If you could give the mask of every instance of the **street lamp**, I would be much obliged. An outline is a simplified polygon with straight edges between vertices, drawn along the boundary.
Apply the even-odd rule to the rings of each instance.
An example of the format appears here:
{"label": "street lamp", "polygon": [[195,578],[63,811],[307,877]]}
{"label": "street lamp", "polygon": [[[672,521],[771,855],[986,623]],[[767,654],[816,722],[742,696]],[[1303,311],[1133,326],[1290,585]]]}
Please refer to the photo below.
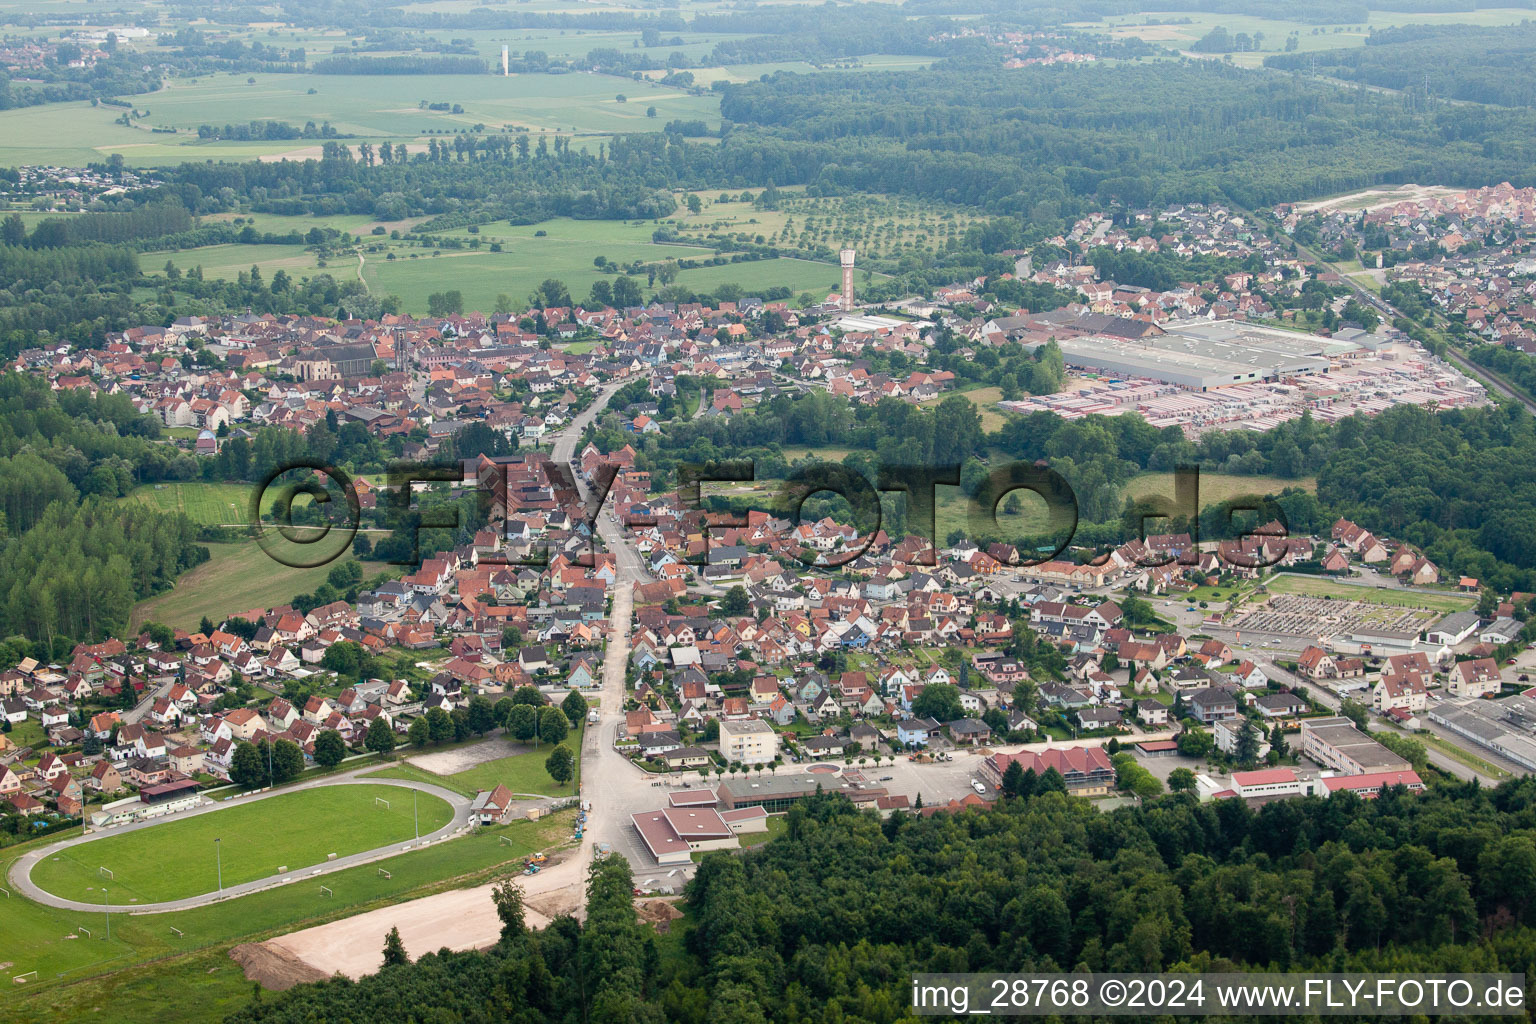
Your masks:
{"label": "street lamp", "polygon": [[415,824],[415,837],[419,840],[419,816],[417,796],[417,791],[413,788],[413,817]]}
{"label": "street lamp", "polygon": [[218,890],[222,892],[222,873],[221,850],[221,838],[215,838],[217,874],[218,874]]}
{"label": "street lamp", "polygon": [[103,887],[104,907],[104,916],[106,920],[106,941],[110,941],[110,916],[109,895],[107,887]]}

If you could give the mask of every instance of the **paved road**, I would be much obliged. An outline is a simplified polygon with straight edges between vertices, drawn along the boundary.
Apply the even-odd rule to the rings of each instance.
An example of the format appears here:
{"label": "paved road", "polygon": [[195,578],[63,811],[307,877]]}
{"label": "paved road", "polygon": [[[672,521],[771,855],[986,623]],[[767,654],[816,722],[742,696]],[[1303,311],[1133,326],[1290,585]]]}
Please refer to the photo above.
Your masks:
{"label": "paved road", "polygon": [[122,713],[123,724],[138,724],[152,708],[155,701],[168,695],[171,689],[178,680],[173,679],[162,683],[146,691],[145,696],[130,709]]}
{"label": "paved road", "polygon": [[412,789],[447,801],[453,811],[448,823],[429,835],[346,856],[318,865],[301,865],[282,877],[267,877],[226,887],[222,890],[177,900],[123,905],[121,911],[132,914],[149,914],[190,909],[294,881],[315,877],[398,854],[423,844],[447,838],[466,828],[471,800],[459,794],[427,783],[401,779],[365,779],[357,776],[380,768],[379,764],[371,763],[359,769],[229,802],[218,802],[162,818],[122,826],[87,835],[68,838],[23,855],[13,865],[8,876],[10,885],[33,901],[55,908],[90,912],[102,911],[102,905],[60,898],[41,889],[30,880],[30,871],[38,862],[57,853],[82,844],[300,791],[343,784],[385,785]]}
{"label": "paved road", "polygon": [[[613,738],[624,722],[625,676],[630,650],[630,636],[634,585],[650,580],[641,556],[618,522],[606,511],[599,513],[597,530],[608,551],[614,554],[618,573],[612,593],[612,607],[603,666],[599,721],[586,730],[583,747],[581,797],[591,804],[583,843],[577,857],[578,877],[583,882],[596,843],[604,843],[624,856],[633,850],[630,814],[649,805],[636,803],[639,788],[650,786],[647,778],[613,747]],[[572,420],[556,437],[552,449],[554,460],[567,464],[574,456],[583,430],[605,409],[613,394],[626,382],[617,382],[604,387],[592,405]],[[584,501],[589,497],[585,480],[578,475],[576,483]],[[638,868],[635,857],[628,858]]]}

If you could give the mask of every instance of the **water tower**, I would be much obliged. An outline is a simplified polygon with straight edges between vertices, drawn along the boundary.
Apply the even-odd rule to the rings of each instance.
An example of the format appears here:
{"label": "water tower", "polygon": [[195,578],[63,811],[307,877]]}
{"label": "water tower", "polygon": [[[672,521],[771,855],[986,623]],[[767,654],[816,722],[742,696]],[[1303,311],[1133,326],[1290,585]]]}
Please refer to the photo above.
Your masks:
{"label": "water tower", "polygon": [[842,271],[842,286],[841,293],[842,309],[851,310],[854,304],[854,287],[853,280],[855,260],[855,250],[851,248],[842,248],[839,255]]}

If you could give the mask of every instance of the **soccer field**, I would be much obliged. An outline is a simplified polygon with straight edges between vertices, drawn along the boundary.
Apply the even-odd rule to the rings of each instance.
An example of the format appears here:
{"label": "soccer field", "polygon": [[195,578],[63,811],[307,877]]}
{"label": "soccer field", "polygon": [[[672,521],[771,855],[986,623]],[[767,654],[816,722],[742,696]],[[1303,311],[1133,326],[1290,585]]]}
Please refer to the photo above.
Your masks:
{"label": "soccer field", "polygon": [[[111,835],[69,848],[36,864],[31,879],[41,888],[61,897],[93,903],[104,900],[103,885],[113,906],[174,900],[216,891],[219,879],[215,840],[219,841],[224,886],[273,877],[282,869],[296,875],[327,861],[328,854],[346,856],[415,837],[411,789],[373,785],[340,785],[315,788],[246,803],[129,832]],[[426,835],[449,823],[452,811],[447,801],[419,793],[420,833]],[[100,872],[103,866],[111,872],[110,880]],[[390,802],[387,807],[376,802],[380,797]]]}

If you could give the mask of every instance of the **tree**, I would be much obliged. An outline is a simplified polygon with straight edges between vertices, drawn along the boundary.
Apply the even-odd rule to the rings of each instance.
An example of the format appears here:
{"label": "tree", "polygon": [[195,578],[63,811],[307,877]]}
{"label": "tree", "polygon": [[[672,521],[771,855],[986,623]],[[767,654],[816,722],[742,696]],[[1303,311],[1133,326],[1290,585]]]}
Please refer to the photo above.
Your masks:
{"label": "tree", "polygon": [[274,783],[278,783],[290,781],[302,774],[304,767],[304,759],[302,751],[297,744],[290,740],[279,739],[271,747],[271,771]]}
{"label": "tree", "polygon": [[1368,708],[1364,703],[1351,699],[1346,699],[1341,702],[1339,710],[1341,715],[1350,719],[1361,732],[1368,732]]}
{"label": "tree", "polygon": [[367,732],[365,740],[365,747],[370,751],[381,756],[392,752],[395,747],[395,737],[392,729],[383,717],[374,718]]}
{"label": "tree", "polygon": [[1195,791],[1197,784],[1197,779],[1195,773],[1187,767],[1178,767],[1171,771],[1168,778],[1168,787],[1170,791],[1177,793]]}
{"label": "tree", "polygon": [[552,779],[559,785],[563,785],[574,777],[575,759],[569,748],[562,746],[557,746],[546,759],[545,766],[546,770]]}
{"label": "tree", "polygon": [[321,666],[335,672],[341,676],[354,679],[359,678],[366,654],[360,644],[347,640],[340,640],[328,646],[321,660]]}
{"label": "tree", "polygon": [[643,296],[639,284],[634,278],[627,276],[622,276],[615,279],[612,286],[613,304],[619,308],[623,308],[639,306],[643,300]]}
{"label": "tree", "polygon": [[397,966],[409,964],[410,960],[407,954],[397,928],[392,926],[386,936],[383,951],[383,967]]}
{"label": "tree", "polygon": [[731,587],[722,598],[720,604],[721,615],[735,617],[747,614],[749,606],[749,600],[747,592],[742,585],[738,584]]}
{"label": "tree", "polygon": [[1243,766],[1250,767],[1256,763],[1260,755],[1261,739],[1261,732],[1258,726],[1252,718],[1245,718],[1239,730],[1234,752],[1236,760]]}
{"label": "tree", "polygon": [[430,316],[437,318],[463,313],[464,304],[462,292],[458,290],[448,290],[443,292],[431,293],[428,298],[428,311]]}
{"label": "tree", "polygon": [[520,887],[508,878],[498,884],[493,890],[492,896],[497,915],[501,922],[500,941],[507,942],[521,935],[526,931],[524,895]]}
{"label": "tree", "polygon": [[538,726],[538,710],[531,705],[522,703],[515,703],[511,709],[508,718],[508,729],[517,740],[524,742],[534,739]]}
{"label": "tree", "polygon": [[702,204],[700,198],[695,194],[690,193],[686,199],[686,205],[690,213],[696,214],[702,211]]}
{"label": "tree", "polygon": [[1019,761],[1011,760],[1003,775],[1001,788],[1004,795],[1011,797],[1018,797],[1022,795],[1021,790],[1024,772]]}
{"label": "tree", "polygon": [[523,704],[537,707],[543,705],[545,701],[543,696],[536,686],[526,684],[517,688],[511,699],[514,704]]}
{"label": "tree", "polygon": [[418,749],[422,749],[431,741],[431,733],[429,725],[424,717],[418,717],[412,721],[407,733],[407,738],[411,745]]}
{"label": "tree", "polygon": [[588,708],[588,702],[578,691],[573,689],[567,695],[561,703],[561,709],[573,728],[577,726],[586,715]]}
{"label": "tree", "polygon": [[447,711],[440,706],[429,709],[423,716],[429,728],[429,734],[433,743],[443,743],[452,739],[454,732],[452,720]]}
{"label": "tree", "polygon": [[912,703],[912,712],[915,717],[928,717],[940,722],[948,722],[965,717],[965,712],[961,704],[958,687],[952,684],[942,683],[929,683]]}
{"label": "tree", "polygon": [[1213,748],[1214,744],[1210,733],[1200,728],[1189,728],[1180,734],[1176,741],[1179,753],[1185,757],[1200,758],[1208,756]]}
{"label": "tree", "polygon": [[262,761],[255,745],[247,741],[242,741],[236,745],[231,759],[230,774],[231,781],[244,788],[254,788],[261,785],[266,780],[266,766]]}
{"label": "tree", "polygon": [[478,736],[482,736],[495,726],[494,707],[489,699],[483,695],[477,695],[470,700],[467,711],[467,724],[469,729]]}
{"label": "tree", "polygon": [[560,708],[551,706],[541,709],[538,714],[537,735],[539,740],[558,744],[564,740],[569,733],[570,727],[565,714]]}
{"label": "tree", "polygon": [[345,742],[337,730],[323,730],[316,738],[314,746],[314,759],[318,765],[328,768],[335,767],[345,758],[347,751]]}

